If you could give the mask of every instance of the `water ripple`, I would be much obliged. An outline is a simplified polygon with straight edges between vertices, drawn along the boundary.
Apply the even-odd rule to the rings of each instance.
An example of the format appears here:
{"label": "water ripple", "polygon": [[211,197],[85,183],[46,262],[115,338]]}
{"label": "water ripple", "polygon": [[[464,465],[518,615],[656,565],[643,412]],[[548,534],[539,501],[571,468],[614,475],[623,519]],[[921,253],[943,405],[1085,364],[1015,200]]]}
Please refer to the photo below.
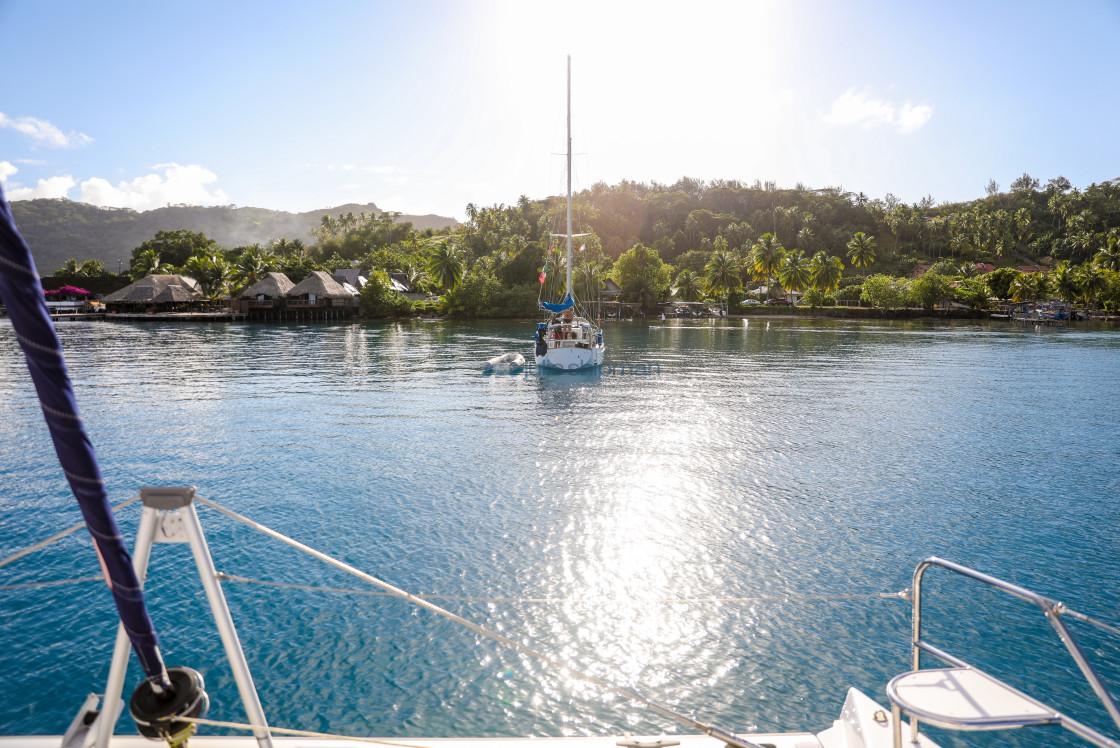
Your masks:
{"label": "water ripple", "polygon": [[[1041,331],[973,323],[949,324],[787,320],[608,326],[610,368],[591,374],[482,376],[481,363],[498,352],[529,347],[530,325],[442,323],[198,326],[77,324],[60,329],[80,402],[115,502],[144,485],[183,484],[319,549],[416,592],[482,598],[552,598],[565,602],[450,601],[451,609],[581,668],[733,729],[821,729],[835,720],[847,686],[858,686],[880,700],[886,679],[906,668],[907,605],[893,600],[684,603],[683,598],[752,598],[886,592],[906,588],[915,562],[934,552],[1055,595],[1090,614],[1120,620],[1116,589],[1120,475],[1120,334],[1100,328]],[[230,584],[224,586],[263,701],[274,724],[313,730],[398,736],[647,733],[678,729],[640,708],[390,598]],[[0,661],[21,697],[0,700],[0,731],[61,733],[77,705],[55,698],[59,680],[96,692],[106,676],[114,623],[102,584],[0,593]],[[0,558],[78,520],[9,326],[0,325]],[[169,662],[198,666],[207,678],[217,719],[242,719],[236,692],[185,547],[159,546],[148,590]],[[202,517],[219,570],[270,581],[352,588],[360,583],[203,509]],[[950,645],[972,646],[991,668],[1012,671],[1024,660],[1049,668],[1051,651],[1042,639],[1024,651],[1002,652],[988,620],[955,594],[937,597],[949,612],[930,622]],[[4,569],[3,584],[97,574],[89,540],[77,536]],[[1092,652],[1110,678],[1120,671],[1117,644],[1092,640]],[[1052,695],[1060,703],[1082,696],[1061,666],[1054,665]],[[1033,617],[1011,607],[1006,630],[1031,633]],[[124,532],[134,535],[137,512],[122,517]]]}

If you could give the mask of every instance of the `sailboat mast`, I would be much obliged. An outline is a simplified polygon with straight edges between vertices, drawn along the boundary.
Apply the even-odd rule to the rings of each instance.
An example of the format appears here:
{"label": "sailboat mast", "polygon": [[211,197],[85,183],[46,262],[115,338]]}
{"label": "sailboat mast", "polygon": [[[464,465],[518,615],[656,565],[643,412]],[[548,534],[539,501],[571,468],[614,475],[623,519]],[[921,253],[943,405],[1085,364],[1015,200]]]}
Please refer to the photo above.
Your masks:
{"label": "sailboat mast", "polygon": [[567,236],[566,247],[567,268],[566,279],[566,294],[570,295],[572,291],[572,150],[571,127],[571,59],[568,55],[567,60],[567,223],[566,232]]}

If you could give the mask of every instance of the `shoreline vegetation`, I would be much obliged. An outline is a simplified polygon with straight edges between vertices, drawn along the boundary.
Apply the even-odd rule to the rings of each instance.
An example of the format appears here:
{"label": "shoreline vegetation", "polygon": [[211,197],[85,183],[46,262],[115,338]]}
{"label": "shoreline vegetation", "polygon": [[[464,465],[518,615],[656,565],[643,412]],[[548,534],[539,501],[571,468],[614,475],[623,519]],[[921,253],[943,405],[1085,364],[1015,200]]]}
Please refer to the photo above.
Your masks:
{"label": "shoreline vegetation", "polygon": [[[932,196],[910,205],[889,194],[879,200],[838,187],[781,189],[772,183],[682,179],[672,185],[624,182],[611,186],[599,183],[573,196],[574,213],[585,236],[572,260],[576,296],[589,303],[605,302],[626,315],[658,316],[676,303],[720,307],[730,315],[791,314],[836,317],[987,317],[1014,301],[1031,307],[1053,301],[1099,314],[1120,310],[1120,178],[1078,190],[1061,176],[1045,184],[1025,173],[1005,192],[992,180],[984,197],[969,202],[936,204]],[[363,318],[424,317],[526,319],[538,316],[537,299],[554,300],[562,293],[566,270],[559,232],[560,198],[533,200],[522,196],[515,205],[466,206],[466,224],[420,231],[394,213],[325,216],[310,235],[229,249],[189,229],[160,231],[133,250],[128,273],[109,273],[101,260],[69,260],[43,283],[48,289],[69,283],[103,295],[150,274],[176,274],[195,279],[208,308],[234,301],[271,271],[283,273],[296,285],[316,271],[358,273],[364,281],[355,306]],[[766,302],[798,304],[767,308]]]}

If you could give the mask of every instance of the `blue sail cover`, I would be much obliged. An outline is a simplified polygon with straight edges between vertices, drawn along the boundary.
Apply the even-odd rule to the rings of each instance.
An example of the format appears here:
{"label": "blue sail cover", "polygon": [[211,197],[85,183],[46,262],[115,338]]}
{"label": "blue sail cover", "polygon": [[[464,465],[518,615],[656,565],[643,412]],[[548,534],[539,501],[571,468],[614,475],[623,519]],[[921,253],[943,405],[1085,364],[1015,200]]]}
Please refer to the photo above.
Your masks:
{"label": "blue sail cover", "polygon": [[0,187],[0,299],[5,305],[17,339],[24,353],[59,460],[94,542],[97,554],[120,615],[145,674],[168,685],[155,631],[144,603],[143,593],[112,511],[93,447],[80,417],[59,340],[51,321],[29,247],[16,229],[9,205]]}
{"label": "blue sail cover", "polygon": [[540,302],[540,307],[552,313],[559,313],[565,311],[574,307],[575,303],[572,296],[569,292],[559,304],[553,304],[542,302]]}

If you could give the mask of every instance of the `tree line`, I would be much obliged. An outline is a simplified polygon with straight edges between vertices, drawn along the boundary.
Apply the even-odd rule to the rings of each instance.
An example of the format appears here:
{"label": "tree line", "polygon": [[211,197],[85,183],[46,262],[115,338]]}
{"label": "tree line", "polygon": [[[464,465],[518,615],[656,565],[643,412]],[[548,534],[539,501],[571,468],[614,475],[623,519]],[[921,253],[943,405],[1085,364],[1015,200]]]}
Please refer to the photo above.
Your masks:
{"label": "tree line", "polygon": [[[1005,191],[991,181],[983,198],[964,203],[936,204],[931,196],[910,205],[889,194],[879,200],[838,187],[781,189],[771,183],[682,179],[671,185],[624,181],[612,186],[599,183],[573,196],[575,223],[586,233],[573,257],[576,294],[586,300],[595,298],[608,277],[622,289],[623,299],[653,310],[659,301],[719,301],[734,309],[745,300],[804,294],[803,302],[817,306],[864,301],[878,306],[931,305],[947,298],[981,308],[991,297],[1013,299],[1059,297],[1113,310],[1120,302],[1120,179],[1078,190],[1060,176],[1045,184],[1025,173]],[[535,201],[523,196],[513,205],[466,206],[467,223],[450,228],[417,230],[397,214],[325,216],[308,236],[226,249],[197,232],[162,231],[133,250],[128,274],[134,279],[151,272],[178,272],[195,278],[209,297],[235,294],[274,269],[297,282],[314,269],[358,268],[372,281],[362,293],[370,315],[396,315],[419,311],[460,316],[534,316],[539,295],[557,298],[566,269],[560,232],[563,200],[553,197]],[[434,298],[415,309],[394,294],[387,273],[401,273],[413,289]],[[96,261],[70,262],[65,270],[106,272]],[[1017,265],[1045,265],[1051,273],[1019,273]],[[909,277],[923,263],[934,267],[919,279]],[[982,263],[1000,266],[996,273],[977,274]]]}

